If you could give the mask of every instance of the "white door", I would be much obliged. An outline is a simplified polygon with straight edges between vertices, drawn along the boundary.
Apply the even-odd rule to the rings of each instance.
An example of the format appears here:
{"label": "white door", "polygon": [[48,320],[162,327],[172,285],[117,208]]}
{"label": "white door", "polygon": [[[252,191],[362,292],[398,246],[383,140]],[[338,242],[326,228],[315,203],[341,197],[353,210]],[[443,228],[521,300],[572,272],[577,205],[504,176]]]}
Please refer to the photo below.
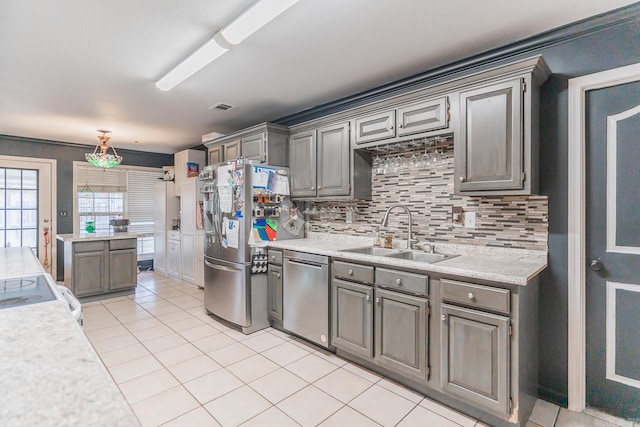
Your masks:
{"label": "white door", "polygon": [[56,254],[55,248],[56,222],[55,212],[56,206],[56,160],[46,159],[6,156],[0,156],[0,247],[12,247],[27,246],[32,248],[37,255],[47,272],[55,278]]}

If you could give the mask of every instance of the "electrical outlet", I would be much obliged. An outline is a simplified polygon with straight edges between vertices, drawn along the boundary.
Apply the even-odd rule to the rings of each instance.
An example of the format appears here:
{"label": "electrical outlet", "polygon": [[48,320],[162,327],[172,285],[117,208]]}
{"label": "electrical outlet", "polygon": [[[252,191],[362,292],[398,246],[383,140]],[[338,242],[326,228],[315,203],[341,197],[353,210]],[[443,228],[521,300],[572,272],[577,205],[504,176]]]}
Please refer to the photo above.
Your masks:
{"label": "electrical outlet", "polygon": [[476,227],[476,212],[467,212],[465,213],[464,214],[464,227],[467,228],[475,229]]}
{"label": "electrical outlet", "polygon": [[63,217],[67,217],[68,216],[68,212],[66,211],[59,211],[59,216]]}
{"label": "electrical outlet", "polygon": [[462,226],[464,223],[464,212],[462,208],[463,207],[457,207],[453,206],[451,211],[452,215],[452,224],[455,226]]}

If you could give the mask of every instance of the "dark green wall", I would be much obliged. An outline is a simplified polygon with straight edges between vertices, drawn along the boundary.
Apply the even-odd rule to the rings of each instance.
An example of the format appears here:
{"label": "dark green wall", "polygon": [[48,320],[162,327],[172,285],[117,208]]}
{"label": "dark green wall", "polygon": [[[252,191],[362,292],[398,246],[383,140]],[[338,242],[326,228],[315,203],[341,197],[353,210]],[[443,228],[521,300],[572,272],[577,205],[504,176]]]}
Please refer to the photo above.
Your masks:
{"label": "dark green wall", "polygon": [[[95,146],[75,144],[69,144],[57,142],[0,135],[0,155],[55,159],[57,163],[57,233],[73,233],[73,161],[84,161],[85,153],[92,152]],[[167,165],[173,165],[173,155],[143,152],[130,150],[118,149],[118,153],[123,157],[122,165],[129,165],[153,167],[159,167]],[[57,272],[58,280],[62,279],[63,272],[62,247],[58,244]],[[67,212],[67,216],[61,216],[59,212]]]}
{"label": "dark green wall", "polygon": [[541,89],[540,120],[540,154],[541,170],[540,193],[549,197],[549,267],[540,275],[539,336],[540,363],[539,392],[541,397],[566,406],[568,390],[568,312],[567,232],[568,176],[568,106],[567,91],[570,78],[640,62],[640,2],[629,7],[547,33],[467,59],[362,93],[357,94],[280,119],[276,123],[290,125],[360,105],[414,88],[425,86],[450,78],[462,70],[486,68],[535,55],[542,54],[553,73]]}

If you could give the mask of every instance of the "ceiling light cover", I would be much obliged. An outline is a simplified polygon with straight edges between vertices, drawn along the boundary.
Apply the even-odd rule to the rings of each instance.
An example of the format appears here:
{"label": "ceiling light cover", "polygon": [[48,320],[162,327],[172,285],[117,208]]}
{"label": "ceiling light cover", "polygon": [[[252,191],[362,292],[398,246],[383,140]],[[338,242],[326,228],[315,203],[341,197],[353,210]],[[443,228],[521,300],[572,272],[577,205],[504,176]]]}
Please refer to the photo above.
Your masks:
{"label": "ceiling light cover", "polygon": [[223,36],[229,43],[238,44],[286,10],[299,0],[263,0],[256,3],[222,30],[221,32]]}
{"label": "ceiling light cover", "polygon": [[[86,153],[85,158],[91,165],[102,168],[112,168],[119,165],[123,160],[122,156],[119,156],[114,148],[107,145],[110,137],[106,135],[109,131],[98,130],[103,134],[97,137],[101,143],[96,146],[93,153]],[[107,151],[110,147],[113,153],[108,155]]]}
{"label": "ceiling light cover", "polygon": [[219,45],[212,37],[211,39],[185,59],[155,83],[155,86],[162,91],[168,91],[198,71],[211,62],[225,53],[228,49]]}

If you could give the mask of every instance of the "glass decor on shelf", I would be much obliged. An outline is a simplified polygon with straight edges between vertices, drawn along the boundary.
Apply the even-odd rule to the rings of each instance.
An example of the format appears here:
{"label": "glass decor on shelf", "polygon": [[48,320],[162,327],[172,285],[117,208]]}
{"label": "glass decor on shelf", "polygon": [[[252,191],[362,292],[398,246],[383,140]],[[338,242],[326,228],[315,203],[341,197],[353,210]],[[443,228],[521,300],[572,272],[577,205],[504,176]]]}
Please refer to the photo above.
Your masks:
{"label": "glass decor on shelf", "polygon": [[[449,136],[439,136],[434,137],[389,144],[375,147],[368,150],[376,152],[372,162],[372,167],[373,173],[378,175],[395,174],[407,170],[416,171],[420,170],[425,171],[446,161],[443,144],[452,137]],[[410,151],[412,156],[407,156]]]}

